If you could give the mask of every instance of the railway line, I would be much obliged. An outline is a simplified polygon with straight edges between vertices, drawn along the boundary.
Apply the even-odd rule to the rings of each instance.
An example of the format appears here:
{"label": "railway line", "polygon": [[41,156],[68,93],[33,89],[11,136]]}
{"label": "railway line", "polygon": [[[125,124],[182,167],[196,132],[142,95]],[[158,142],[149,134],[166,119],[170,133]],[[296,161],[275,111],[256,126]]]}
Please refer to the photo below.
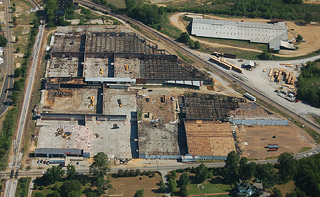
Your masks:
{"label": "railway line", "polygon": [[112,16],[122,19],[122,20],[133,24],[137,26],[144,31],[153,35],[160,39],[170,46],[186,54],[201,63],[207,68],[212,70],[217,74],[223,77],[231,83],[237,82],[240,86],[248,92],[254,95],[261,100],[275,107],[282,112],[294,119],[298,119],[301,123],[310,128],[320,133],[320,126],[297,114],[293,111],[289,110],[279,103],[271,99],[266,96],[260,91],[248,85],[238,77],[233,75],[229,75],[229,74],[217,68],[211,63],[202,59],[198,56],[193,53],[187,48],[183,46],[171,39],[167,37],[148,26],[140,22],[125,15],[115,13],[110,9],[98,4],[92,2],[87,0],[74,0],[83,5],[106,13]]}

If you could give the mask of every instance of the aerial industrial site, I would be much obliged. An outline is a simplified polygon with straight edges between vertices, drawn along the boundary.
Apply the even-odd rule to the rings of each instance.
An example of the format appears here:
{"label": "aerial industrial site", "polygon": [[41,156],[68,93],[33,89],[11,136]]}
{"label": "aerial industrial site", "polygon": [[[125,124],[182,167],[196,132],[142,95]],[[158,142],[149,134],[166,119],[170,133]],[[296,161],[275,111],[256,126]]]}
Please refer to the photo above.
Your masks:
{"label": "aerial industrial site", "polygon": [[[137,33],[105,30],[100,32],[87,30],[81,33],[75,32],[55,32],[51,37],[50,46],[46,49],[49,56],[42,87],[40,103],[35,107],[36,125],[40,127],[37,146],[32,155],[37,158],[42,157],[50,157],[54,164],[55,157],[72,157],[91,158],[99,152],[104,152],[112,159],[153,159],[176,160],[184,162],[203,160],[224,160],[230,151],[235,151],[247,157],[264,158],[267,144],[279,144],[280,149],[270,151],[269,156],[277,155],[290,149],[292,152],[292,141],[282,142],[280,135],[292,135],[281,133],[291,128],[287,119],[263,108],[255,102],[241,96],[237,97],[229,96],[213,91],[214,81],[207,73],[186,63]],[[272,128],[273,134],[269,134],[263,139],[251,140],[251,131],[255,132],[265,129]],[[302,147],[314,145],[308,139],[294,144],[301,143],[301,147],[297,146],[295,151]],[[307,137],[297,130],[297,137],[302,138]]]}

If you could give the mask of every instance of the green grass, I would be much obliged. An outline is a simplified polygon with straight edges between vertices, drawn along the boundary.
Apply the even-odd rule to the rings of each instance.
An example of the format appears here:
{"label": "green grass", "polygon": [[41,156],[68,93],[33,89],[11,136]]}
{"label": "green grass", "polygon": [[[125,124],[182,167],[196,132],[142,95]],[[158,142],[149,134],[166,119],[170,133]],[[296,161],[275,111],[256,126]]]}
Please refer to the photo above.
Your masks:
{"label": "green grass", "polygon": [[23,196],[27,196],[28,194],[29,186],[31,179],[32,178],[21,178],[18,180],[17,189],[15,195],[16,197]]}
{"label": "green grass", "polygon": [[305,152],[312,149],[311,147],[305,147],[301,148],[298,152],[299,153]]}
{"label": "green grass", "polygon": [[314,139],[317,144],[320,144],[320,134],[316,132],[311,129],[307,128],[305,128],[306,132]]}
{"label": "green grass", "polygon": [[[35,194],[39,192],[43,194],[45,195],[43,196],[46,196],[50,194],[54,193],[54,187],[56,184],[59,188],[60,187],[63,185],[64,180],[60,180],[62,181],[57,181],[56,183],[46,186],[37,186],[36,189],[34,189],[32,193],[32,197],[35,197]],[[81,196],[85,196],[85,193],[84,193],[86,189],[90,188],[90,184],[88,183],[84,185],[82,185],[82,187],[78,189],[82,191]]]}
{"label": "green grass", "polygon": [[266,45],[268,44],[251,43],[248,41],[241,40],[223,39],[216,38],[202,37],[198,37],[199,40],[208,41],[206,42],[216,43],[233,46],[237,47],[248,48],[257,50],[261,50],[261,53],[264,50],[266,50],[268,46]]}
{"label": "green grass", "polygon": [[278,159],[278,156],[275,156],[271,157],[266,157],[266,160],[277,159]]}
{"label": "green grass", "polygon": [[125,1],[126,0],[108,0],[107,2],[112,4],[119,8],[126,8]]}
{"label": "green grass", "polygon": [[[18,26],[19,25],[29,25],[36,17],[36,13],[34,12],[29,12],[30,9],[33,8],[33,7],[29,1],[25,0],[17,0],[16,2],[15,0],[16,8],[16,14],[18,14],[17,19]],[[17,8],[21,8],[21,10],[19,9]],[[23,12],[18,12],[21,11]]]}
{"label": "green grass", "polygon": [[166,16],[166,22],[163,27],[164,28],[159,31],[175,39],[177,39],[179,37],[181,33],[183,33],[180,29],[175,26],[170,24],[169,21],[170,14]]}
{"label": "green grass", "polygon": [[[187,190],[188,188],[188,194],[190,195],[201,194],[205,194],[222,193],[228,193],[232,188],[231,189],[230,185],[218,184],[213,184],[208,182],[204,182],[202,185],[204,186],[204,189],[199,189],[197,188],[198,184],[192,184],[188,185]],[[218,195],[221,196],[229,196],[227,195]]]}
{"label": "green grass", "polygon": [[177,55],[182,59],[188,63],[191,64],[195,63],[194,62],[192,59],[184,55],[178,51],[176,51]]}
{"label": "green grass", "polygon": [[208,53],[208,54],[212,54],[214,52],[221,52],[226,53],[233,54],[237,56],[237,58],[242,59],[255,60],[259,59],[256,57],[261,54],[257,52],[251,52],[243,50],[230,48],[214,48],[209,46],[202,43],[202,45],[200,49],[197,49],[201,52]]}
{"label": "green grass", "polygon": [[320,124],[320,116],[312,115],[314,116],[312,116],[316,123],[319,124]]}

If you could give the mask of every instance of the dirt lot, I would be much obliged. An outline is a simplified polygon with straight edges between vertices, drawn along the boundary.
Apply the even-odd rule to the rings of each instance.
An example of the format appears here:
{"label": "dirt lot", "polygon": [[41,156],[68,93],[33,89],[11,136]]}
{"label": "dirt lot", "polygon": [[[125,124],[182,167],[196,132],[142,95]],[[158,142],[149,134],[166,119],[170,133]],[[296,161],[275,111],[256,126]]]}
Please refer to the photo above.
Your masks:
{"label": "dirt lot", "polygon": [[111,184],[113,188],[109,190],[108,191],[108,195],[113,196],[134,196],[135,192],[139,189],[143,188],[144,190],[144,196],[151,197],[156,197],[164,195],[161,193],[156,193],[159,188],[159,184],[161,180],[161,176],[160,175],[156,173],[154,178],[150,178],[146,176],[142,176],[142,180],[139,180],[139,177],[135,177],[117,178],[110,178]]}
{"label": "dirt lot", "polygon": [[[240,127],[237,133],[240,143],[240,147],[243,152],[243,156],[253,159],[264,159],[267,157],[275,157],[279,155],[284,152],[294,153],[295,154],[302,151],[306,147],[315,147],[315,142],[305,131],[293,124],[288,125],[290,126],[246,126]],[[272,152],[267,152],[267,149],[265,147],[269,144],[279,144],[279,150]],[[275,136],[275,138],[272,137]]]}
{"label": "dirt lot", "polygon": [[[289,39],[293,38],[293,34],[296,35],[301,34],[306,41],[298,45],[299,49],[294,51],[286,50],[281,50],[278,56],[287,57],[293,57],[305,55],[314,51],[318,50],[320,45],[320,34],[317,32],[320,32],[320,25],[311,25],[311,24],[303,26],[298,25],[291,21],[286,21],[287,26],[290,31],[288,34]],[[180,18],[187,13],[183,12],[179,12],[171,16],[169,20],[172,25],[174,25],[183,31],[186,31],[186,27],[188,23]],[[246,22],[256,22],[265,23],[270,20],[262,19],[236,18],[226,18],[210,15],[205,15],[205,18],[209,18],[223,20],[227,20],[238,21],[242,20]],[[223,45],[225,44],[212,43],[206,42],[200,39],[199,41],[207,45],[214,47],[221,47],[239,49],[255,52],[262,52],[254,49],[246,48],[241,48],[233,46]],[[194,41],[199,39],[193,37]]]}

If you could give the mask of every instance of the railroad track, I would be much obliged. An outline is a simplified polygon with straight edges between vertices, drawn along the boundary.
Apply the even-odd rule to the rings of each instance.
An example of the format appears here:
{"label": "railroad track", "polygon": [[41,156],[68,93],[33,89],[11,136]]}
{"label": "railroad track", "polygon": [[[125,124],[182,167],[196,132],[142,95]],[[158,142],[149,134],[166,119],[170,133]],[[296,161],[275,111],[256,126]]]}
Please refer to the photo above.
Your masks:
{"label": "railroad track", "polygon": [[278,108],[279,110],[294,119],[298,119],[304,125],[311,128],[319,133],[320,133],[320,126],[310,121],[291,110],[286,108],[282,105],[266,96],[260,91],[248,85],[242,81],[237,77],[231,75],[217,68],[212,64],[202,59],[183,46],[182,46],[173,40],[165,36],[148,26],[140,22],[125,15],[112,12],[112,10],[101,5],[85,0],[76,0],[74,1],[91,8],[96,10],[104,12],[110,15],[121,19],[127,22],[129,22],[137,26],[144,31],[153,35],[159,38],[170,46],[181,51],[195,59],[201,63],[206,67],[212,70],[217,74],[223,77],[232,84],[235,81],[240,85],[248,92],[254,95],[258,98],[266,103],[268,103],[274,107]]}

